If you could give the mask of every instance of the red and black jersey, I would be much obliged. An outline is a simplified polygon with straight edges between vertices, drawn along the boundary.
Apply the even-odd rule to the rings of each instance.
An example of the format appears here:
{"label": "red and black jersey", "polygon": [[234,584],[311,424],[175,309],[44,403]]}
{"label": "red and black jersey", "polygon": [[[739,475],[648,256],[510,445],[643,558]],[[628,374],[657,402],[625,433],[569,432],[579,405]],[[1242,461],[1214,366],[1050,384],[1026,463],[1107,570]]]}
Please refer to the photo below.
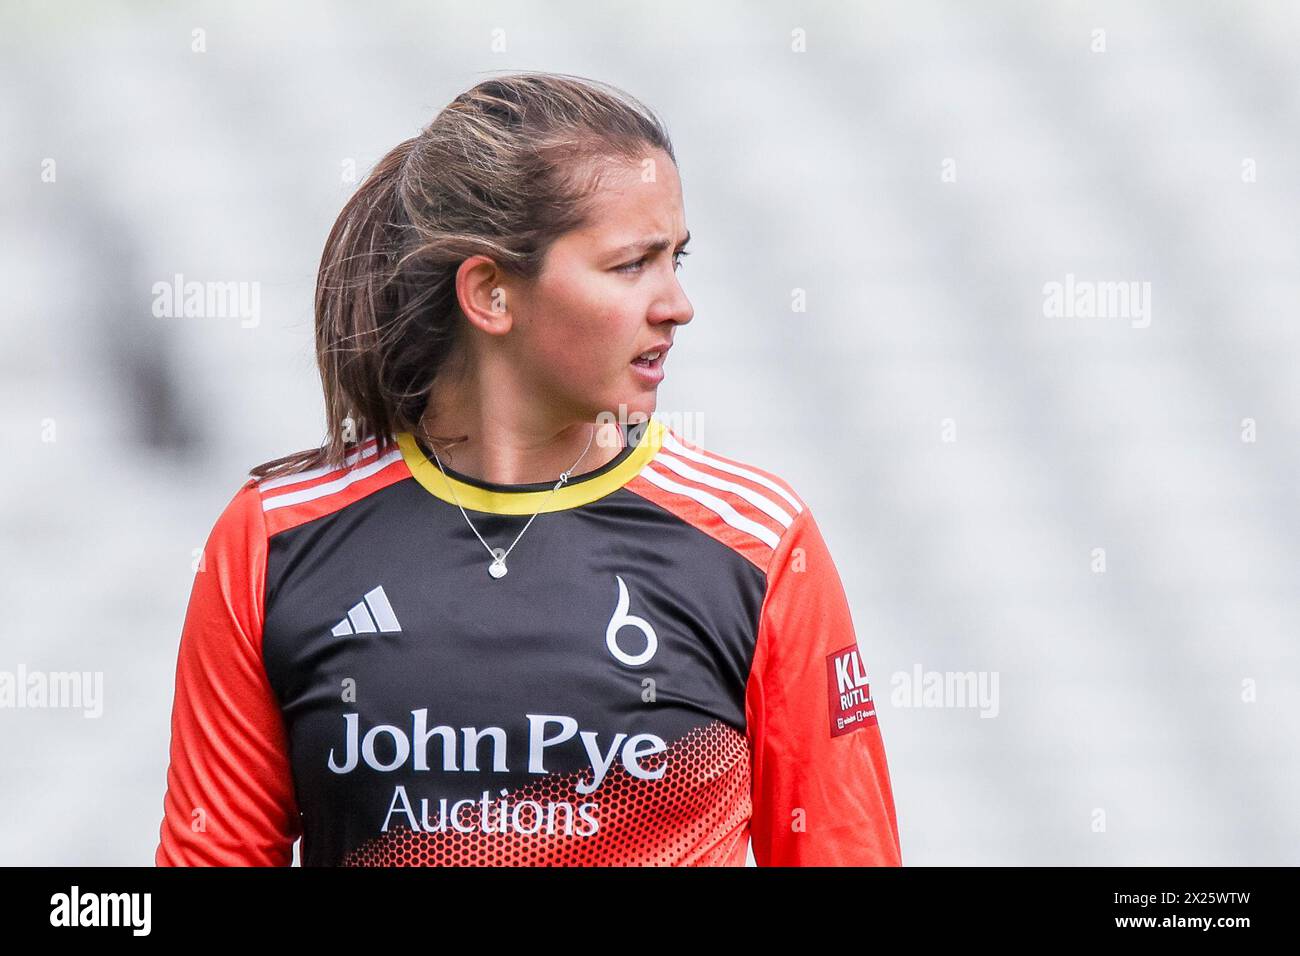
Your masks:
{"label": "red and black jersey", "polygon": [[[353,448],[344,466],[244,483],[215,523],[194,581],[180,643],[158,865],[287,865],[300,835],[302,865],[744,865],[748,840],[758,865],[899,865],[902,857],[881,731],[841,581],[807,504],[780,477],[701,448],[654,417],[624,432],[625,445],[613,460],[552,492],[553,483],[500,486],[439,468],[409,432]],[[509,555],[505,577],[488,574],[492,557],[465,521],[462,506],[490,547],[509,547],[532,514],[541,511]]]}

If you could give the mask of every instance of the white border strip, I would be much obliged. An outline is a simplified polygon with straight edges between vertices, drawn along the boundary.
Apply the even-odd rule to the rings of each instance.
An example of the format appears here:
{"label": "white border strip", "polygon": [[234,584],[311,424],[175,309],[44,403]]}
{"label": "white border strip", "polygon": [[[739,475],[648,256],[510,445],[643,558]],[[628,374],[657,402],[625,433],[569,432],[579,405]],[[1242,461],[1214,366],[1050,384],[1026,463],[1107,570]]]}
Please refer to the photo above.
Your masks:
{"label": "white border strip", "polygon": [[686,496],[696,501],[713,511],[729,525],[756,538],[775,550],[779,542],[779,537],[766,527],[741,515],[727,502],[703,490],[681,484],[656,471],[654,467],[646,467],[640,475],[664,490]]}
{"label": "white border strip", "polygon": [[300,483],[318,478],[351,467],[359,461],[374,456],[378,442],[374,439],[370,439],[366,445],[349,455],[341,466],[322,466],[301,472],[269,479],[258,484],[263,491],[276,488]]}
{"label": "white border strip", "polygon": [[661,450],[654,461],[669,467],[683,477],[724,491],[736,493],[788,529],[793,520],[792,516],[765,495],[751,488],[700,471],[688,465],[676,456]]}
{"label": "white border strip", "polygon": [[764,486],[777,493],[791,505],[797,514],[803,512],[803,507],[797,499],[776,483],[765,476],[744,468],[717,459],[705,453],[698,452],[685,446],[669,431],[665,431],[663,446],[677,455],[744,478]]}
{"label": "white border strip", "polygon": [[366,478],[382,470],[392,463],[403,460],[401,448],[394,448],[383,456],[361,467],[348,472],[336,480],[302,490],[264,498],[262,503],[264,512],[279,508],[297,504],[333,494],[344,489],[356,481]]}

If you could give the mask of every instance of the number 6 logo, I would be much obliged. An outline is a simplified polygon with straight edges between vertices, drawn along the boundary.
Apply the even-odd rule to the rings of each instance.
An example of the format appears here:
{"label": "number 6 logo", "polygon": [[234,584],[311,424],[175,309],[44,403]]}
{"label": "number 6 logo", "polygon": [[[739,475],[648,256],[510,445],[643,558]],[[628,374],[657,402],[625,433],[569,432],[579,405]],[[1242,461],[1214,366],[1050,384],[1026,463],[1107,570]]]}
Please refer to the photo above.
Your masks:
{"label": "number 6 logo", "polygon": [[[629,666],[637,666],[648,662],[654,655],[657,649],[657,637],[653,628],[644,618],[627,614],[629,603],[628,589],[622,578],[616,574],[619,590],[618,603],[607,627],[606,636],[606,645],[611,654],[619,661]],[[647,642],[645,650],[636,655],[629,655],[619,647],[617,638],[619,630],[627,625],[638,628],[644,633]]]}

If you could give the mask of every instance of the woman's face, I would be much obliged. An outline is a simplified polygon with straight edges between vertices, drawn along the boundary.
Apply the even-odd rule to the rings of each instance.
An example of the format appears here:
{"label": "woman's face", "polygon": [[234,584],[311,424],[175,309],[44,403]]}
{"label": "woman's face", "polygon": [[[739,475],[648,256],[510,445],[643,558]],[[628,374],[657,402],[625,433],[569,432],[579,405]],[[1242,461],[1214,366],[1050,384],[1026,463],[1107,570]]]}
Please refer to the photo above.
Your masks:
{"label": "woman's face", "polygon": [[512,329],[504,339],[528,394],[546,396],[567,415],[590,421],[602,412],[648,415],[655,410],[658,384],[664,373],[665,357],[662,353],[650,369],[636,365],[638,355],[672,342],[677,326],[690,321],[694,311],[677,278],[680,250],[688,239],[679,176],[669,155],[652,149],[640,165],[606,165],[602,186],[595,196],[588,226],[564,235],[549,248],[540,275],[530,284],[505,288]]}

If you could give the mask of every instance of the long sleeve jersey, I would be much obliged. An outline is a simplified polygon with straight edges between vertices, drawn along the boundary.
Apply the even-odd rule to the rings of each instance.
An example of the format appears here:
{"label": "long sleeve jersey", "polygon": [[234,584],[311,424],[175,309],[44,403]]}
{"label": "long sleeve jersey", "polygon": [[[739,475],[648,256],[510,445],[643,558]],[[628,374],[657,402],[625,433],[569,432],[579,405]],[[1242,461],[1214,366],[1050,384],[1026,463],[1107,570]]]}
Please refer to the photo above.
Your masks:
{"label": "long sleeve jersey", "polygon": [[[215,522],[196,573],[180,639],[158,865],[289,865],[299,836],[302,865],[745,865],[747,842],[758,865],[901,865],[898,829],[879,722],[841,579],[806,502],[775,474],[707,450],[653,416],[623,431],[624,445],[609,463],[563,484],[490,484],[436,465],[410,432],[353,446],[343,465],[244,483]],[[504,577],[488,574],[492,557],[465,521],[461,506],[489,546],[507,548],[533,513],[538,515],[510,552]]]}

